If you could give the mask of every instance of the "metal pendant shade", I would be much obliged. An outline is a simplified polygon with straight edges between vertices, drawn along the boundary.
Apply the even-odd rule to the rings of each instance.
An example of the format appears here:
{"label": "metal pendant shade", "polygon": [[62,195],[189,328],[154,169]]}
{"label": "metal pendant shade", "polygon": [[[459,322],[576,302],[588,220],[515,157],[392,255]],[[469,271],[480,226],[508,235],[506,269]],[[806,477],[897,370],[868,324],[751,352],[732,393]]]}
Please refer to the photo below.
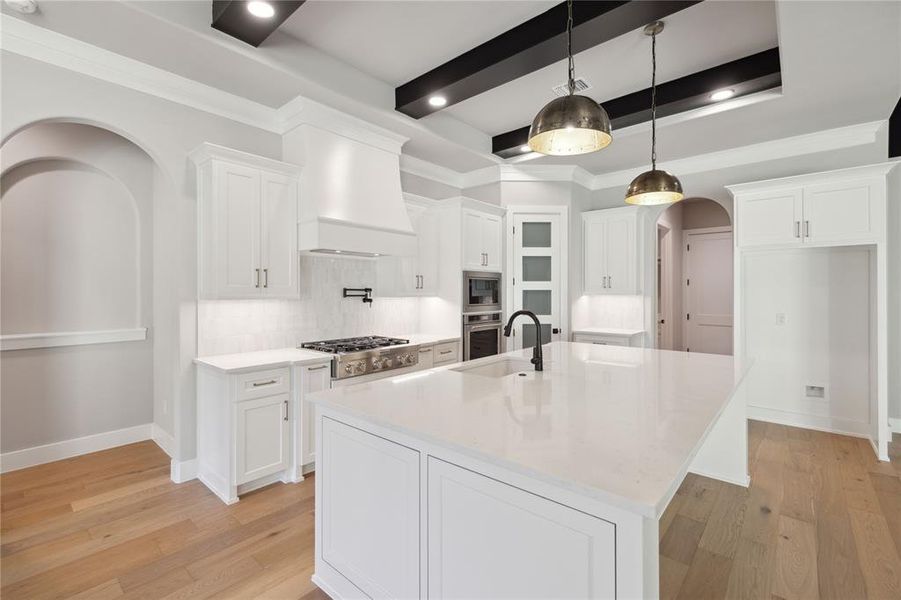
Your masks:
{"label": "metal pendant shade", "polygon": [[656,37],[663,29],[663,22],[658,21],[645,27],[644,33],[652,37],[652,137],[651,170],[641,173],[629,184],[624,201],[628,204],[643,205],[656,205],[673,203],[682,200],[684,196],[681,183],[677,177],[667,172],[656,168]]}
{"label": "metal pendant shade", "polygon": [[530,128],[528,146],[532,151],[548,155],[578,155],[597,151],[609,145],[612,140],[609,117],[603,107],[589,97],[574,94],[574,69],[572,53],[572,0],[569,0],[567,30],[568,85],[569,91],[568,95],[554,99],[543,107],[536,116]]}

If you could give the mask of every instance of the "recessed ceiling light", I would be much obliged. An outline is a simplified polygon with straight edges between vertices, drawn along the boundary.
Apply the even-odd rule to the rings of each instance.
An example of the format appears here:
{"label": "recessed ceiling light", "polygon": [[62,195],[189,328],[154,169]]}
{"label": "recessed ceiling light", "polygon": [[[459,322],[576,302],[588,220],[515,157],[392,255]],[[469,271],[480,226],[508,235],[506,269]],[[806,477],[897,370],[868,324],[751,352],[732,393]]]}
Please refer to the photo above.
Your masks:
{"label": "recessed ceiling light", "polygon": [[441,107],[447,105],[447,100],[445,97],[436,95],[437,96],[431,96],[428,101],[431,106],[437,107]]}
{"label": "recessed ceiling light", "polygon": [[714,92],[710,95],[711,100],[715,101],[719,101],[729,99],[735,95],[734,89],[722,89]]}
{"label": "recessed ceiling light", "polygon": [[520,151],[524,153],[526,152],[530,152],[531,150],[531,148],[527,145],[523,145],[520,147]]}
{"label": "recessed ceiling light", "polygon": [[252,1],[247,4],[248,11],[254,16],[260,18],[269,18],[273,17],[275,13],[275,9],[269,2],[261,1]]}

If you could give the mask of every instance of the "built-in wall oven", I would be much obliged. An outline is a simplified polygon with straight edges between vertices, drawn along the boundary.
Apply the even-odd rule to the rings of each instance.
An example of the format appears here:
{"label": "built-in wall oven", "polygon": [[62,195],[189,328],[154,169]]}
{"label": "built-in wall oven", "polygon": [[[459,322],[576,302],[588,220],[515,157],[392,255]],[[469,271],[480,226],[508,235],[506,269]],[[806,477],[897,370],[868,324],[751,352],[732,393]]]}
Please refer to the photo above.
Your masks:
{"label": "built-in wall oven", "polygon": [[463,360],[470,360],[498,354],[503,352],[503,339],[502,332],[503,324],[501,311],[463,314]]}
{"label": "built-in wall oven", "polygon": [[481,313],[501,310],[501,299],[502,277],[501,273],[466,271],[463,275],[463,294],[462,311],[464,315],[471,313]]}

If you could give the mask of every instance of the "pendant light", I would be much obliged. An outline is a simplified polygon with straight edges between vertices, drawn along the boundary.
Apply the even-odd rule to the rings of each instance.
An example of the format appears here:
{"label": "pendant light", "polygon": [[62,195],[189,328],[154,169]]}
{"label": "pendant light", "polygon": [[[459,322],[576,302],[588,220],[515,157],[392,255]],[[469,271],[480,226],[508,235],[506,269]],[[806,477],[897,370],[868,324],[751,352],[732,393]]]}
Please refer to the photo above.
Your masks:
{"label": "pendant light", "polygon": [[652,104],[651,108],[652,124],[652,136],[651,169],[640,174],[630,184],[626,193],[625,202],[629,204],[646,205],[657,205],[677,202],[683,199],[682,187],[680,181],[673,175],[667,172],[656,168],[656,36],[663,30],[664,24],[661,20],[645,26],[644,33],[652,37]]}
{"label": "pendant light", "polygon": [[532,151],[548,155],[575,155],[593,152],[603,149],[612,141],[609,118],[605,110],[597,102],[585,96],[575,94],[574,62],[572,52],[572,0],[568,0],[567,41],[568,73],[568,95],[550,101],[540,110],[530,127],[528,145]]}

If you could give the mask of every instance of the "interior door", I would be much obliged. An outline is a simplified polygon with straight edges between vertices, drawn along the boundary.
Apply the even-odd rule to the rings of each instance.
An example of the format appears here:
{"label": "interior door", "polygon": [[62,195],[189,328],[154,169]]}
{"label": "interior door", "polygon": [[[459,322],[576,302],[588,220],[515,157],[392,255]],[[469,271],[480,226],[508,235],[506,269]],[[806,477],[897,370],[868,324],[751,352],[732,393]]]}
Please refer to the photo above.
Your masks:
{"label": "interior door", "polygon": [[731,355],[733,351],[733,247],[731,230],[697,233],[685,230],[686,250],[683,256],[683,271],[685,278],[685,328],[684,343],[687,351]]}
{"label": "interior door", "polygon": [[297,229],[297,180],[278,174],[264,172],[261,177],[261,210],[262,226],[261,263],[263,270],[261,287],[263,296],[285,297],[296,296],[298,292],[298,246],[296,241]]}
{"label": "interior door", "polygon": [[[562,282],[561,261],[560,214],[514,214],[513,255],[514,272],[512,310],[529,310],[535,313],[541,323],[541,339],[543,343],[560,340],[561,326],[561,302],[560,293]],[[514,350],[534,346],[536,339],[536,326],[528,319],[520,317],[515,324],[512,341]]]}
{"label": "interior door", "polygon": [[218,296],[243,298],[260,294],[261,277],[260,254],[261,247],[260,207],[260,174],[258,170],[225,162],[216,162],[214,166],[214,195],[217,199],[216,249],[220,256],[218,282]]}

